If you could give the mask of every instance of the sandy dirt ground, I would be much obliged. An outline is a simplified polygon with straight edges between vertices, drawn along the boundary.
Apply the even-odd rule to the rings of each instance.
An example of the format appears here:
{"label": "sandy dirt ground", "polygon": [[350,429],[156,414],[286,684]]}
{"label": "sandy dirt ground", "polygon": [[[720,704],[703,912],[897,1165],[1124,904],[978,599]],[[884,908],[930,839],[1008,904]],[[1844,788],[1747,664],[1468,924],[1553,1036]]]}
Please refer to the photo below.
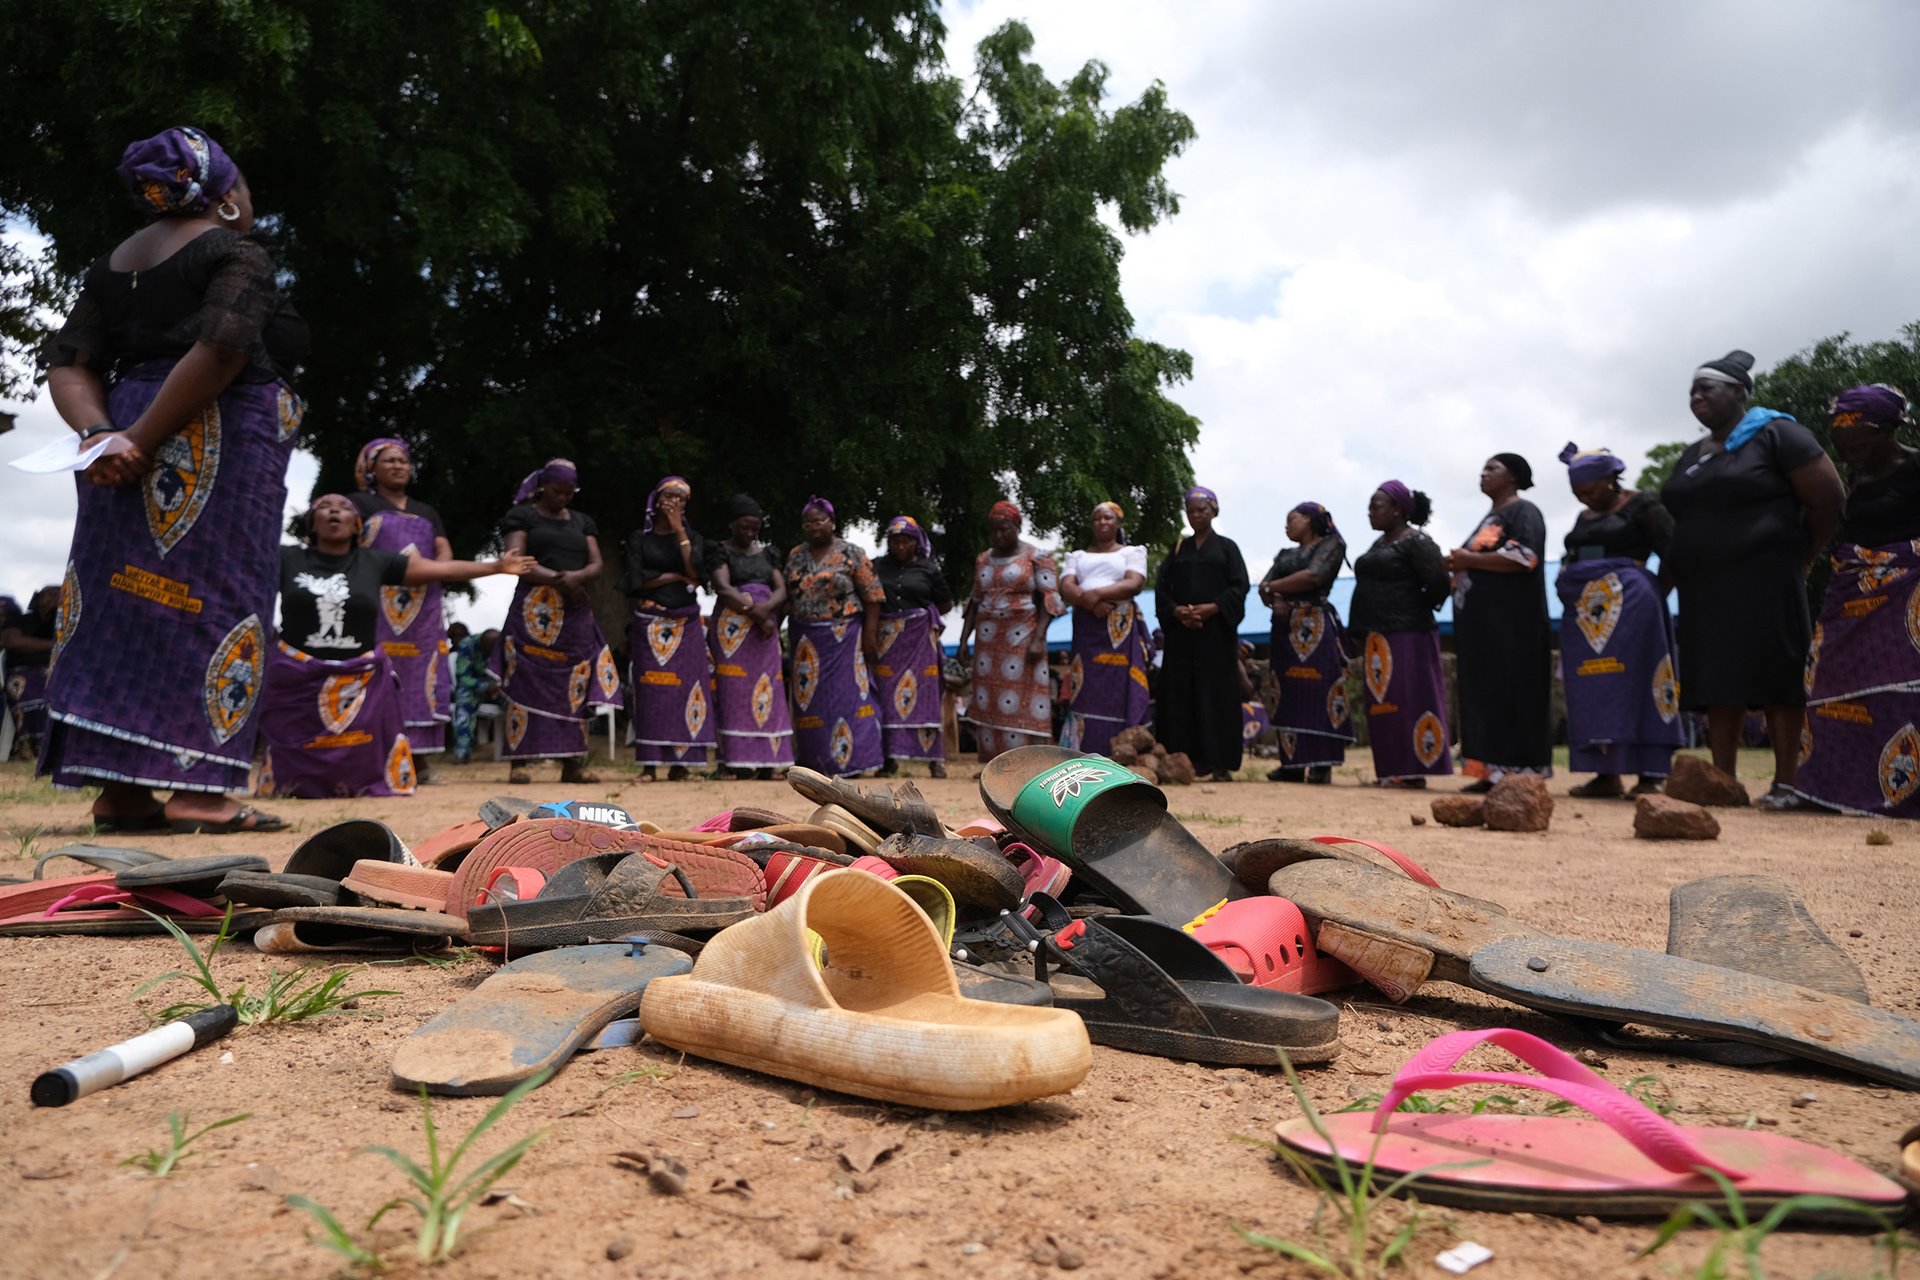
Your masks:
{"label": "sandy dirt ground", "polygon": [[[1092,1074],[1068,1096],[982,1113],[949,1115],[875,1104],[691,1059],[650,1044],[583,1055],[480,1140],[481,1156],[536,1130],[546,1135],[505,1182],[514,1199],[472,1211],[459,1255],[441,1274],[479,1277],[913,1275],[1032,1278],[1068,1269],[1108,1277],[1283,1277],[1310,1273],[1242,1240],[1235,1227],[1311,1243],[1316,1200],[1257,1144],[1298,1111],[1278,1071],[1208,1068],[1095,1047]],[[0,938],[0,1276],[334,1276],[343,1263],[307,1238],[312,1222],[284,1199],[305,1194],[357,1227],[404,1186],[369,1144],[425,1155],[419,1103],[390,1087],[389,1065],[399,1040],[490,972],[480,956],[443,969],[417,962],[355,969],[353,983],[400,993],[310,1024],[253,1028],[62,1110],[30,1107],[27,1085],[38,1072],[144,1030],[149,1012],[194,993],[181,983],[135,999],[134,988],[184,960],[170,939]],[[1551,832],[1524,836],[1411,824],[1428,811],[1422,795],[1366,789],[1349,770],[1329,789],[1246,782],[1175,789],[1171,808],[1214,850],[1257,836],[1341,833],[1393,841],[1453,889],[1503,902],[1515,916],[1564,935],[1663,949],[1670,887],[1700,875],[1755,871],[1788,879],[1864,972],[1876,1006],[1920,1017],[1920,828],[1842,818],[1724,811],[1717,843],[1685,846],[1632,840],[1629,804],[1568,800],[1563,777]],[[1814,1067],[1741,1069],[1601,1045],[1563,1022],[1438,982],[1402,1007],[1359,989],[1342,1002],[1342,1052],[1334,1065],[1305,1072],[1306,1089],[1323,1109],[1381,1092],[1397,1064],[1432,1036],[1458,1027],[1517,1026],[1601,1055],[1614,1083],[1649,1075],[1686,1125],[1764,1125],[1893,1171],[1899,1133],[1920,1117],[1920,1096]],[[1495,1251],[1476,1277],[1662,1277],[1694,1275],[1712,1239],[1701,1230],[1644,1259],[1657,1225],[1432,1209],[1410,1251],[1409,1275],[1441,1275],[1433,1255],[1463,1239]],[[112,839],[169,853],[260,852],[279,865],[304,836],[345,817],[379,817],[412,842],[472,813],[485,797],[509,791],[503,764],[473,764],[406,801],[277,802],[296,829],[276,836]],[[780,783],[702,781],[644,786],[624,768],[601,766],[606,780],[583,793],[673,827],[743,802],[803,815],[811,808]],[[27,857],[85,836],[85,803],[50,791],[16,763],[0,769],[0,875],[30,875]],[[1783,1231],[1764,1247],[1769,1275],[1869,1276],[1881,1262],[1867,1235]],[[120,1162],[163,1141],[173,1112],[196,1125],[245,1111],[251,1118],[208,1134],[164,1181]],[[970,764],[922,787],[949,821],[982,813]],[[688,1169],[686,1194],[663,1195],[618,1159],[619,1152],[671,1155]],[[413,1217],[391,1212],[370,1238],[409,1275]],[[224,983],[264,981],[269,960],[242,945],[215,962]],[[447,1099],[433,1104],[441,1128],[460,1134],[488,1110],[488,1099]],[[565,799],[550,765],[523,796]],[[878,1146],[892,1149],[865,1173],[848,1168]],[[1876,825],[1892,843],[1866,843]]]}

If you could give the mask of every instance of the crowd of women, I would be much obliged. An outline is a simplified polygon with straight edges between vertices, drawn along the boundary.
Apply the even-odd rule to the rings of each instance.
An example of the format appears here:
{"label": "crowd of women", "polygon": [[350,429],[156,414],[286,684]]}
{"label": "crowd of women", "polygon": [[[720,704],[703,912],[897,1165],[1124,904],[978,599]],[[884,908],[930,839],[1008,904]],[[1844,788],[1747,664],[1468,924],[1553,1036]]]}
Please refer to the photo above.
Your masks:
{"label": "crowd of women", "polygon": [[[1215,528],[1219,498],[1197,486],[1184,499],[1189,528],[1153,573],[1155,631],[1140,607],[1151,569],[1116,502],[1093,507],[1086,545],[1059,560],[1023,538],[1023,512],[1009,500],[991,508],[951,664],[938,643],[954,598],[922,525],[909,514],[890,520],[877,558],[840,536],[834,503],[816,496],[798,513],[802,541],[783,554],[762,541],[767,513],[747,494],[731,498],[725,538],[704,538],[689,519],[690,482],[669,476],[653,487],[616,584],[631,606],[623,673],[591,608],[604,563],[598,526],[574,506],[580,472],[557,457],[524,479],[498,523],[505,550],[498,562],[456,561],[438,512],[414,495],[407,442],[383,436],[359,451],[354,492],[312,502],[303,546],[279,547],[286,472],[304,409],[290,383],[308,336],[257,239],[247,182],[216,141],[178,127],[129,146],[118,171],[151,222],[93,264],[48,357],[51,398],[83,442],[112,437],[81,479],[77,528],[63,583],[0,620],[20,730],[38,737],[40,769],[62,786],[99,785],[94,818],[103,829],[266,829],[279,821],[237,800],[257,759],[262,794],[407,794],[438,752],[470,753],[477,694],[498,687],[503,752],[519,782],[533,761],[560,760],[563,780],[582,784],[591,717],[628,700],[633,747],[646,777],[678,778],[708,761],[758,777],[796,763],[840,775],[922,761],[944,774],[943,701],[957,688],[981,758],[1049,739],[1103,753],[1123,728],[1144,724],[1203,775],[1230,779],[1241,768],[1247,696],[1238,634],[1251,584],[1239,547]],[[1737,351],[1694,370],[1689,405],[1707,434],[1686,449],[1659,494],[1624,487],[1622,461],[1604,448],[1560,452],[1579,511],[1553,584],[1564,606],[1558,640],[1571,770],[1595,775],[1575,795],[1657,791],[1682,738],[1682,711],[1704,709],[1714,762],[1731,772],[1747,708],[1764,707],[1776,771],[1762,805],[1912,815],[1920,797],[1920,464],[1898,438],[1907,403],[1892,387],[1857,387],[1837,398],[1828,428],[1854,482],[1850,493],[1810,429],[1750,403],[1753,358]],[[1503,451],[1481,470],[1488,510],[1451,552],[1427,535],[1432,503],[1399,479],[1380,483],[1366,508],[1375,539],[1350,562],[1357,584],[1345,620],[1329,598],[1349,551],[1333,513],[1314,501],[1297,505],[1257,596],[1272,609],[1274,711],[1281,781],[1327,784],[1364,716],[1376,785],[1414,788],[1454,771],[1455,745],[1435,612],[1451,598],[1457,651],[1458,753],[1475,789],[1551,768],[1553,651],[1547,604],[1547,535],[1527,458]],[[500,631],[449,642],[439,585],[499,572],[519,579]],[[1837,531],[1833,578],[1817,624],[1809,615],[1806,576]],[[1072,608],[1072,655],[1056,686],[1046,654],[1048,623]],[[1678,632],[1665,602],[1678,588]]]}

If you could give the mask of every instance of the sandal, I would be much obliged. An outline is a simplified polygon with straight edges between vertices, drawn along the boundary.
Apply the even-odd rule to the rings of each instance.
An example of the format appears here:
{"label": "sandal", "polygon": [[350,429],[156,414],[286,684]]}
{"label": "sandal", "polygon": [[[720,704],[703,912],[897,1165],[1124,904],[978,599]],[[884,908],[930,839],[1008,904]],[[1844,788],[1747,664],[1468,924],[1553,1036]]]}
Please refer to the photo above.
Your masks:
{"label": "sandal", "polygon": [[166,817],[163,805],[146,815],[104,815],[93,812],[91,819],[95,833],[105,835],[135,833],[171,830],[170,820]]}
{"label": "sandal", "polygon": [[[1442,1034],[1402,1065],[1374,1113],[1335,1113],[1286,1121],[1275,1130],[1279,1142],[1314,1168],[1333,1176],[1335,1151],[1350,1166],[1366,1165],[1397,1194],[1414,1194],[1423,1202],[1484,1210],[1626,1217],[1664,1217],[1686,1201],[1720,1202],[1722,1187],[1706,1169],[1733,1180],[1742,1202],[1754,1211],[1796,1199],[1795,1216],[1863,1228],[1870,1225],[1851,1204],[1835,1203],[1836,1196],[1897,1213],[1907,1194],[1899,1184],[1840,1154],[1782,1134],[1707,1126],[1681,1126],[1655,1112],[1545,1040],[1512,1028]],[[1594,1116],[1396,1111],[1411,1093],[1473,1084],[1541,1090]],[[1451,1070],[1459,1059],[1482,1042],[1495,1044],[1542,1074]]]}
{"label": "sandal", "polygon": [[1083,981],[1053,984],[1054,1007],[1079,1013],[1093,1042],[1135,1052],[1197,1062],[1274,1066],[1282,1049],[1296,1063],[1329,1062],[1339,1052],[1338,1009],[1328,1002],[1302,994],[1247,985],[1206,945],[1178,928],[1149,917],[1110,915],[1073,920],[1056,899],[1035,895],[1045,933],[1019,916],[1004,917],[1012,928],[1033,943],[1035,978],[1047,981],[1049,964]]}
{"label": "sandal", "polygon": [[1241,981],[1253,986],[1311,995],[1360,983],[1361,977],[1339,960],[1318,954],[1309,928],[1298,907],[1287,899],[1268,896],[1239,899],[1223,904],[1188,931],[1226,964]]}
{"label": "sandal", "polygon": [[[533,899],[508,900],[470,908],[467,917],[469,937],[475,945],[505,946],[514,952],[587,943],[589,937],[608,937],[664,929],[676,932],[723,929],[755,915],[751,901],[744,897],[702,899],[685,873],[654,854],[617,852],[576,860],[558,869]],[[670,896],[665,885],[671,878],[682,892]]]}
{"label": "sandal", "polygon": [[1376,788],[1393,789],[1426,790],[1427,786],[1427,778],[1423,776],[1376,778],[1368,781],[1366,785]]}
{"label": "sandal", "polygon": [[[1570,788],[1568,794],[1573,799],[1623,799],[1627,794],[1617,775],[1611,775],[1611,782],[1603,782],[1599,775],[1588,782]],[[1635,794],[1646,794],[1636,787]]]}
{"label": "sandal", "polygon": [[532,781],[531,773],[526,769],[517,766],[510,769],[508,781],[512,785],[519,786],[530,785]]}
{"label": "sandal", "polygon": [[786,783],[804,797],[825,808],[836,806],[881,834],[905,833],[939,837],[945,835],[945,829],[933,809],[912,781],[906,780],[885,787],[832,778],[813,770],[797,766],[787,770]]}
{"label": "sandal", "polygon": [[288,824],[277,816],[265,813],[250,805],[241,805],[235,813],[225,820],[216,820],[196,818],[180,819],[167,819],[170,830],[177,834],[223,834],[276,832],[286,829]]}

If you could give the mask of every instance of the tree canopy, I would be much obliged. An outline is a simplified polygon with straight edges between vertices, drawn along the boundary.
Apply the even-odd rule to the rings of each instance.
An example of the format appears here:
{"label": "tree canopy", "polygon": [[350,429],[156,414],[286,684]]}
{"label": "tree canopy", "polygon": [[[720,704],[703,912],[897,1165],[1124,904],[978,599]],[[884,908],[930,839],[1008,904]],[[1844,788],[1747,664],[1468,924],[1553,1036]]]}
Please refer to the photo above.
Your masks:
{"label": "tree canopy", "polygon": [[[31,0],[0,0],[9,93],[0,107],[0,214],[29,220],[51,239],[60,271],[73,275],[137,225],[111,169],[125,143],[174,123],[198,123],[223,142],[245,171],[316,339],[300,384],[324,486],[345,486],[354,450],[371,435],[398,434],[414,445],[422,493],[441,510],[463,554],[487,542],[518,478],[556,454],[582,467],[581,505],[614,543],[638,522],[648,487],[668,473],[691,479],[695,523],[719,535],[729,495],[747,490],[769,508],[774,540],[795,538],[799,505],[812,493],[831,497],[845,522],[915,514],[957,575],[983,543],[986,507],[1015,494],[1036,528],[1077,527],[1098,499],[1124,503],[1136,538],[1171,538],[1199,424],[1166,394],[1192,371],[1187,353],[1138,338],[1118,287],[1122,241],[1179,209],[1162,170],[1196,135],[1159,86],[1112,108],[1098,61],[1057,83],[1030,60],[1030,32],[1010,23],[980,44],[972,93],[947,68],[934,0],[732,0],[530,0],[511,9],[468,0],[425,6],[358,0],[75,0],[54,20]],[[19,305],[23,277],[0,275],[5,305]]]}
{"label": "tree canopy", "polygon": [[[1884,383],[1911,393],[1920,387],[1920,320],[1905,325],[1896,339],[1860,343],[1845,332],[1822,339],[1758,375],[1750,403],[1788,413],[1825,443],[1829,402],[1838,394],[1855,385]],[[1667,478],[1687,442],[1674,442],[1652,446],[1636,486],[1642,489],[1657,489]],[[1909,426],[1899,434],[1904,443],[1920,447],[1920,432]]]}

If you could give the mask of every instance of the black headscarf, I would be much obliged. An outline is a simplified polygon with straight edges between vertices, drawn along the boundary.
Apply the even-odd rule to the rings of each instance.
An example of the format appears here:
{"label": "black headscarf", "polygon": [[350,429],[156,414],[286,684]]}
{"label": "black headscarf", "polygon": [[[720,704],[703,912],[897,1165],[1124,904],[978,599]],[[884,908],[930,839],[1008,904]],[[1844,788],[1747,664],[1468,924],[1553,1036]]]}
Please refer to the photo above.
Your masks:
{"label": "black headscarf", "polygon": [[1517,489],[1524,490],[1533,487],[1533,475],[1531,466],[1525,458],[1517,453],[1506,452],[1493,455],[1494,459],[1502,463],[1513,477]]}
{"label": "black headscarf", "polygon": [[749,495],[737,492],[730,501],[727,516],[728,522],[745,517],[764,518],[764,512],[758,503]]}
{"label": "black headscarf", "polygon": [[1755,357],[1744,351],[1735,349],[1720,359],[1704,362],[1694,373],[1695,380],[1704,375],[1739,385],[1750,394],[1754,388],[1754,380],[1751,372]]}

